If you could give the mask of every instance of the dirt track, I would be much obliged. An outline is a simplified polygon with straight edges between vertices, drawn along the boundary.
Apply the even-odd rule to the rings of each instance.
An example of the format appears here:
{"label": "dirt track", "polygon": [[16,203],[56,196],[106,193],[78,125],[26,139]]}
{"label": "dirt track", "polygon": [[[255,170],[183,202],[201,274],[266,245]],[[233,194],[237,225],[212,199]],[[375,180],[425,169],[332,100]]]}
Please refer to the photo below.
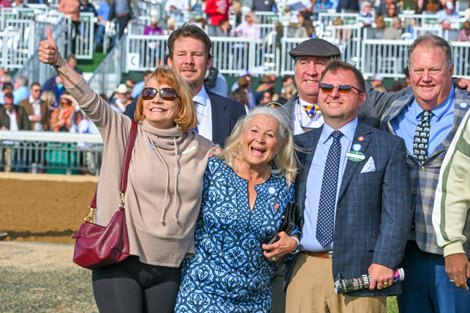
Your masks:
{"label": "dirt track", "polygon": [[33,175],[27,174],[10,174],[0,173],[0,193],[1,197],[0,206],[0,232],[7,232],[8,236],[4,240],[19,240],[64,243],[72,243],[71,235],[79,226],[88,210],[88,206],[96,186],[97,177],[90,176]]}

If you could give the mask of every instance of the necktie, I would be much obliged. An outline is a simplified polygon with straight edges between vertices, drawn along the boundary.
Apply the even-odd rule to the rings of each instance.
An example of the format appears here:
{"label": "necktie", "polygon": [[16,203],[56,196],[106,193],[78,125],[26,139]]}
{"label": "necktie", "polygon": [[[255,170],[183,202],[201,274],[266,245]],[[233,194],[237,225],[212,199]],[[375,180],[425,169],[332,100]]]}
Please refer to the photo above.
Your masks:
{"label": "necktie", "polygon": [[194,129],[197,134],[198,132],[198,126],[200,122],[200,114],[198,112],[198,107],[202,105],[201,103],[197,101],[193,101],[194,106],[197,118],[197,123],[195,129]]}
{"label": "necktie", "polygon": [[415,157],[418,161],[421,166],[427,158],[427,152],[429,136],[430,128],[430,119],[432,115],[432,111],[422,111],[421,119],[416,128],[414,136],[413,147],[413,153]]}
{"label": "necktie", "polygon": [[319,107],[315,105],[306,105],[308,106],[303,106],[303,108],[305,112],[308,116],[310,118],[314,117],[319,109]]}
{"label": "necktie", "polygon": [[340,139],[343,135],[340,131],[334,130],[329,137],[333,137],[333,142],[329,150],[326,161],[321,188],[317,221],[316,238],[323,247],[327,246],[333,239],[334,229],[334,213],[335,209],[338,178],[341,150],[341,146]]}

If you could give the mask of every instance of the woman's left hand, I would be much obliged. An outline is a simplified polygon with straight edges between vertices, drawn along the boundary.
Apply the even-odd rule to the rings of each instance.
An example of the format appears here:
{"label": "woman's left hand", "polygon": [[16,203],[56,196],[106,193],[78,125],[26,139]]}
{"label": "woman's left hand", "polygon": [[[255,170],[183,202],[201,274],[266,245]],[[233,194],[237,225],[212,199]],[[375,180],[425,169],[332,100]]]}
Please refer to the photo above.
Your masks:
{"label": "woman's left hand", "polygon": [[276,235],[279,236],[279,240],[271,244],[263,244],[262,247],[263,251],[263,255],[270,261],[275,262],[281,258],[285,255],[290,253],[297,249],[297,241],[282,231]]}

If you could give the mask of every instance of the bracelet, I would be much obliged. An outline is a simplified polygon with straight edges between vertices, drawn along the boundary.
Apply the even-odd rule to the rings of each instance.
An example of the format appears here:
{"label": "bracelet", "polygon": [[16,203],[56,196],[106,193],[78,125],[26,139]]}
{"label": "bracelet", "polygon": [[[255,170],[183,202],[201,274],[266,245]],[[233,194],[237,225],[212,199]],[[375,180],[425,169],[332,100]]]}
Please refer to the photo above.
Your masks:
{"label": "bracelet", "polygon": [[299,238],[298,238],[295,236],[291,236],[290,238],[294,239],[296,241],[297,245],[296,249],[292,252],[290,254],[294,255],[300,252],[300,242]]}

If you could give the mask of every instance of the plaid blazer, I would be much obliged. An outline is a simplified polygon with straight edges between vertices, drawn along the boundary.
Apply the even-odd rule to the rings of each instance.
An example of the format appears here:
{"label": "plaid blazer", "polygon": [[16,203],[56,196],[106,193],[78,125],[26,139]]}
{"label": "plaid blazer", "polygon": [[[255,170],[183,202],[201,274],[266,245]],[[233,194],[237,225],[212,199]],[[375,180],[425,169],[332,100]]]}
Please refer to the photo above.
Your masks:
{"label": "plaid blazer", "polygon": [[[454,121],[452,129],[443,142],[441,142],[428,158],[422,166],[420,166],[414,156],[408,151],[407,158],[407,163],[410,175],[412,196],[413,196],[414,217],[410,235],[410,239],[416,240],[417,244],[421,250],[430,253],[439,254],[443,255],[443,250],[438,246],[435,232],[432,223],[432,212],[435,194],[438,182],[440,169],[445,155],[456,132],[465,114],[470,109],[470,97],[465,90],[455,89],[454,112]],[[398,99],[387,109],[382,117],[381,124],[382,129],[393,134],[396,134],[391,125],[390,121],[398,116],[400,112],[414,101],[414,95],[411,94]],[[470,225],[467,224],[464,230],[464,235],[470,238]],[[469,251],[467,242],[465,251]]]}
{"label": "plaid blazer", "polygon": [[[405,161],[406,155],[406,148],[402,139],[359,122],[356,129],[353,143],[361,146],[365,157],[363,161],[355,162],[348,159],[343,175],[338,197],[334,233],[333,264],[333,278],[340,274],[345,278],[355,278],[367,273],[369,266],[373,263],[381,264],[391,268],[396,268],[402,260],[407,240],[407,231],[410,227],[412,214],[409,178]],[[296,199],[303,219],[306,195],[316,191],[306,190],[308,173],[317,147],[322,128],[318,128],[309,132],[294,136],[295,143],[302,149],[298,153],[300,168],[296,180]],[[381,296],[397,294],[401,292],[401,285],[397,282],[392,287],[380,290],[362,290],[350,294],[354,296]],[[376,169],[369,172],[363,172],[366,163],[372,159]],[[288,265],[287,276],[292,275],[293,261]]]}

